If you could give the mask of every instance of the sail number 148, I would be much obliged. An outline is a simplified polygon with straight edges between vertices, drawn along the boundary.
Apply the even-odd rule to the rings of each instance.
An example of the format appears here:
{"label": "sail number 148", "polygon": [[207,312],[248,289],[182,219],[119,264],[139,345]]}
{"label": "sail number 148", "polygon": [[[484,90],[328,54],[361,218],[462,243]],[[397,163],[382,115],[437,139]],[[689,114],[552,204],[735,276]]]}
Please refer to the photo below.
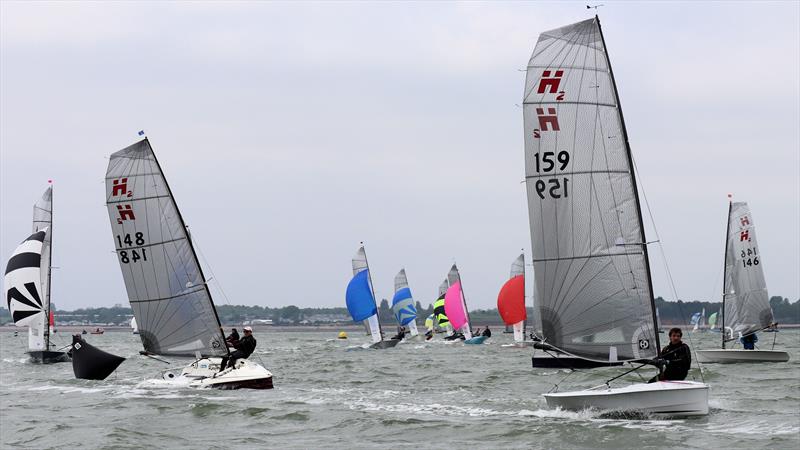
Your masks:
{"label": "sail number 148", "polygon": [[130,233],[123,235],[115,235],[120,248],[117,252],[122,263],[125,264],[132,262],[136,263],[140,260],[147,261],[147,249],[143,248],[126,250],[122,250],[123,247],[133,247],[134,245],[140,247],[146,244],[142,232],[136,232],[132,237]]}

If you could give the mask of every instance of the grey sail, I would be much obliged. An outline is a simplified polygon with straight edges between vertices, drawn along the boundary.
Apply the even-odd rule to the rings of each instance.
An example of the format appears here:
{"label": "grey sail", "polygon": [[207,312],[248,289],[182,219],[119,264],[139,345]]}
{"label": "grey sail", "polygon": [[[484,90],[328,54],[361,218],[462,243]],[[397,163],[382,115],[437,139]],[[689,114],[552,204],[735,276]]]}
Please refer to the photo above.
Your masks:
{"label": "grey sail", "polygon": [[106,175],[106,200],[116,252],[144,349],[153,354],[191,356],[198,352],[205,356],[220,356],[228,353],[211,296],[184,223],[160,166],[148,140],[144,139],[111,155]]}
{"label": "grey sail", "polygon": [[[39,340],[38,334],[40,333],[46,350],[50,350],[50,333],[49,322],[51,298],[52,246],[53,229],[52,225],[53,209],[53,188],[51,184],[45,191],[42,196],[33,206],[32,223],[32,233],[45,231],[40,264],[40,275],[42,292],[43,314],[41,321],[37,320],[35,324],[31,324],[29,334],[29,344]],[[28,346],[32,348],[33,344]]]}
{"label": "grey sail", "polygon": [[513,278],[517,276],[524,275],[524,254],[520,254],[520,255],[512,264],[509,278]]}
{"label": "grey sail", "polygon": [[586,359],[601,361],[651,358],[657,355],[659,343],[655,325],[654,302],[640,209],[627,137],[611,68],[597,18],[541,33],[528,65],[523,103],[526,177],[535,282],[534,300],[537,326],[541,324],[542,338],[561,350]]}
{"label": "grey sail", "polygon": [[723,319],[726,332],[724,335],[727,340],[738,339],[739,335],[746,335],[768,327],[775,321],[771,309],[763,269],[763,262],[757,242],[753,218],[746,202],[732,202],[730,206],[727,235],[726,255],[725,259],[724,304]]}

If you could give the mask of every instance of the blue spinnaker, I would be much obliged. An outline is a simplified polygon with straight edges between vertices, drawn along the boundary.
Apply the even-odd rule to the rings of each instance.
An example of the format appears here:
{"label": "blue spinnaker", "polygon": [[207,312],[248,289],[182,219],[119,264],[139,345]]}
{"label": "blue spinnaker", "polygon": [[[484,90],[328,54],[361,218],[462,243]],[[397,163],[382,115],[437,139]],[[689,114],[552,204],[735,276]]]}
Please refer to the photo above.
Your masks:
{"label": "blue spinnaker", "polygon": [[410,289],[406,287],[399,290],[394,295],[392,308],[395,314],[395,316],[399,324],[404,326],[416,319],[417,313],[411,294]]}
{"label": "blue spinnaker", "polygon": [[360,322],[376,314],[377,310],[373,296],[369,284],[369,270],[363,270],[355,275],[349,283],[346,292],[346,302],[349,313],[355,322]]}

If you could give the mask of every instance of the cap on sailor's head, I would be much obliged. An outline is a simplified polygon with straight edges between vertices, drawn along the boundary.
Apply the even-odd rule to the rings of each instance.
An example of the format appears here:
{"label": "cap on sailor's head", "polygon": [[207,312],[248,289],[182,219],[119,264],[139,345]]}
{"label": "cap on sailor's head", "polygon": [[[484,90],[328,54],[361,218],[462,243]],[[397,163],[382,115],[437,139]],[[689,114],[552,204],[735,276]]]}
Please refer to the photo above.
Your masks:
{"label": "cap on sailor's head", "polygon": [[252,328],[250,326],[246,326],[242,329],[245,331],[252,332]]}

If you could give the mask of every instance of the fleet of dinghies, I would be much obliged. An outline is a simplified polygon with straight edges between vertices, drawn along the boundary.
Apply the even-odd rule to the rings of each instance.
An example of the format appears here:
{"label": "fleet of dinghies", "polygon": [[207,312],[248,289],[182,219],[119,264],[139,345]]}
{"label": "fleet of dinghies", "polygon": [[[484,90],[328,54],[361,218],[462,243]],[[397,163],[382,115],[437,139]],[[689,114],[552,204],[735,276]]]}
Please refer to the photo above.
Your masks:
{"label": "fleet of dinghies", "polygon": [[[497,306],[503,322],[513,330],[515,347],[534,347],[533,366],[575,369],[641,364],[632,371],[651,366],[662,370],[660,332],[634,164],[613,72],[598,17],[541,33],[528,63],[523,102],[526,183],[532,252],[534,317],[529,319],[526,304],[525,254],[520,254],[512,264],[510,274],[498,293]],[[191,358],[179,371],[164,371],[163,382],[194,387],[266,389],[273,386],[272,373],[253,359],[242,358],[227,366],[230,354],[209,286],[199,262],[192,239],[149,140],[145,138],[111,155],[105,178],[106,200],[115,250],[133,314],[131,327],[141,340],[144,356]],[[707,318],[711,330],[721,330],[721,349],[697,350],[698,362],[785,362],[790,358],[786,351],[726,348],[726,344],[776,327],[769,302],[752,215],[746,203],[730,201],[727,221],[722,309]],[[28,353],[36,363],[68,361],[69,355],[55,349],[50,339],[53,317],[50,308],[52,244],[52,185],[34,206],[33,233],[18,246],[7,263],[4,280],[7,303],[15,325],[28,328]],[[633,411],[670,416],[708,415],[709,385],[696,381],[658,381],[611,387],[614,378],[595,388],[544,393],[545,402],[553,408]],[[465,344],[483,344],[488,337],[473,334],[462,278],[455,263],[439,287],[432,314],[425,319],[426,339],[443,332],[447,341],[463,340]],[[346,307],[353,321],[364,326],[375,350],[396,347],[405,334],[387,340],[382,329],[367,256],[363,242],[352,259],[352,277],[345,290]],[[103,380],[125,360],[89,345],[79,335],[74,337],[71,352],[76,377]],[[417,312],[405,268],[395,275],[391,307],[399,327],[408,328],[408,338],[418,337]],[[704,326],[705,309],[693,317],[694,331]],[[525,323],[533,318],[537,335],[526,336]]]}

